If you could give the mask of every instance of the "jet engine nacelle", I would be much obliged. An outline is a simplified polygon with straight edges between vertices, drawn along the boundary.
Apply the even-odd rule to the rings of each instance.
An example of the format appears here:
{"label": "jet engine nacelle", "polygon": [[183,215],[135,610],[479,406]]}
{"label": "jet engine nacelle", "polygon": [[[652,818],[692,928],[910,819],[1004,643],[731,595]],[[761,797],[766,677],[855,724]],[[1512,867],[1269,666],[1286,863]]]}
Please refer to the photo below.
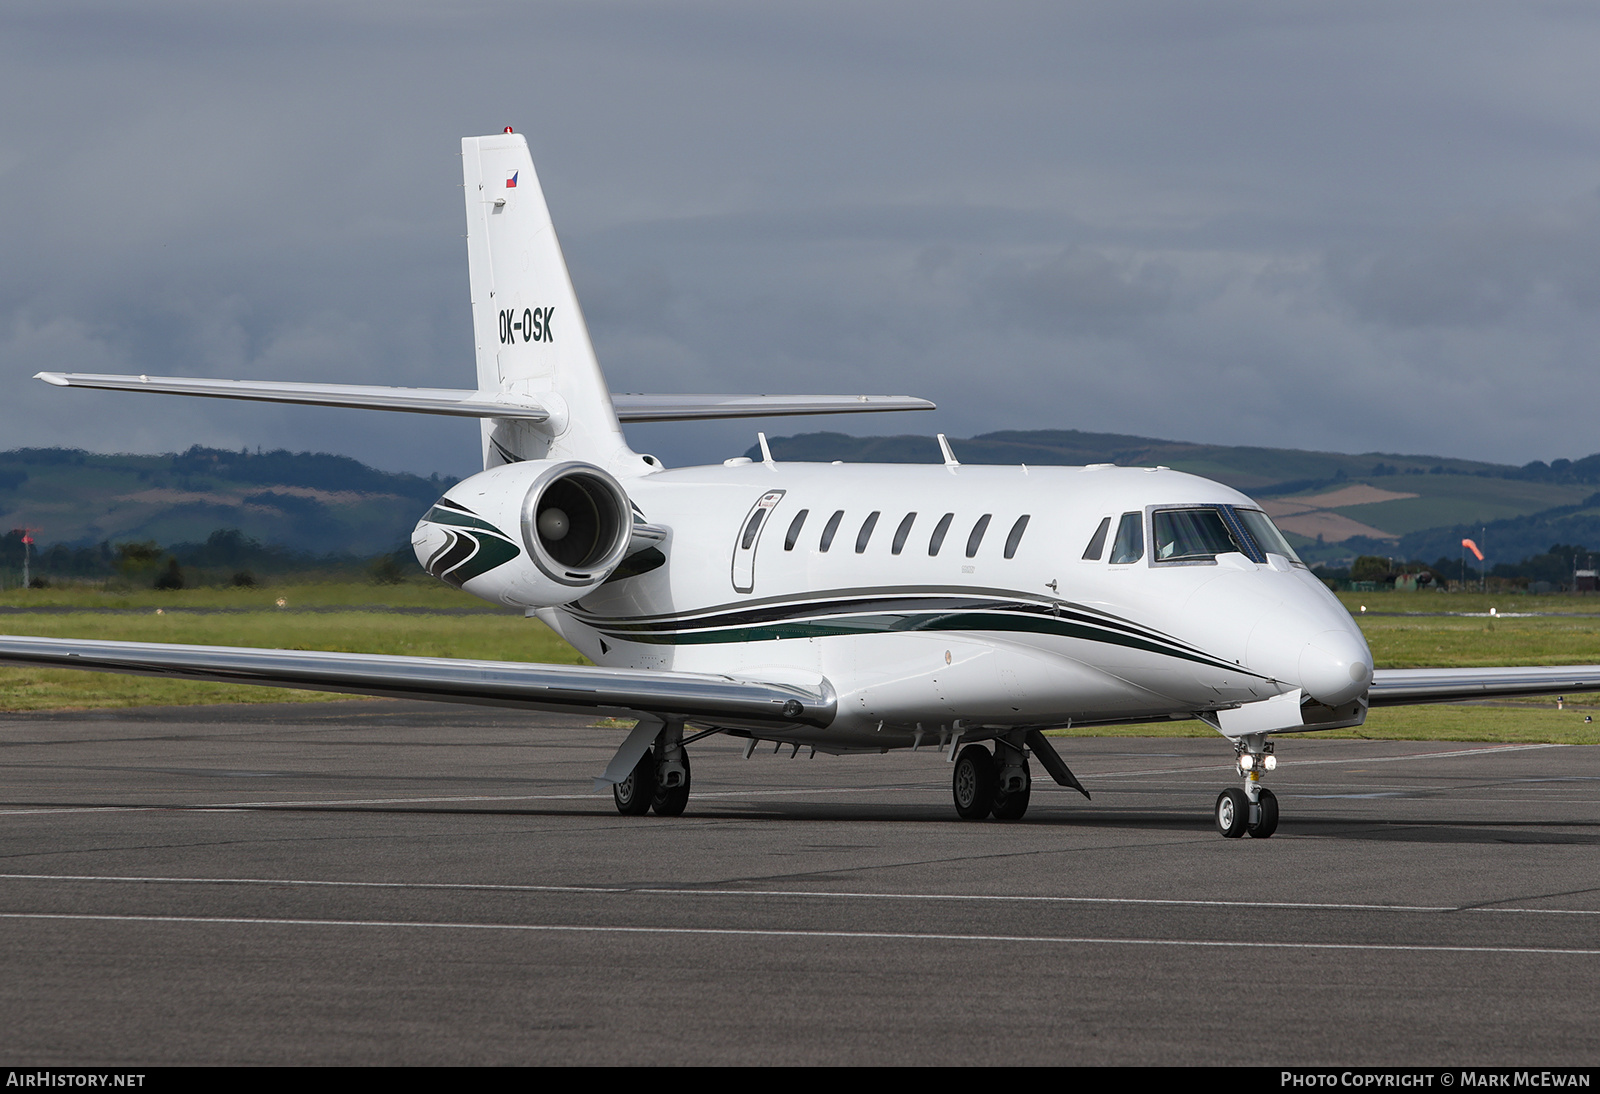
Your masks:
{"label": "jet engine nacelle", "polygon": [[418,560],[431,575],[489,601],[530,608],[558,606],[581,598],[606,580],[626,555],[633,527],[631,504],[619,482],[599,467],[576,461],[528,461],[485,470],[452,487],[418,523],[411,539]]}

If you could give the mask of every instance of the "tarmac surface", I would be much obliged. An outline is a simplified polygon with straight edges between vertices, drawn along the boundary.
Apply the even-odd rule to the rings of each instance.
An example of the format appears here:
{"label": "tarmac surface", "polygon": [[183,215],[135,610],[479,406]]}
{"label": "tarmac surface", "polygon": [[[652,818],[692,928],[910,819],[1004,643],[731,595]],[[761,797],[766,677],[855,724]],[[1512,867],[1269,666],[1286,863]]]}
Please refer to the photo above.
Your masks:
{"label": "tarmac surface", "polygon": [[624,817],[589,786],[624,734],[573,718],[391,701],[0,716],[0,1065],[710,1063],[1150,1064],[1573,1066],[1600,1060],[1600,747],[1278,739],[1281,828],[1271,840],[1223,840],[1210,820],[1217,791],[1236,782],[1223,740],[1105,738],[1057,742],[1094,801],[1036,779],[1031,812],[1019,823],[957,821],[940,753],[792,759],[717,736],[691,746],[695,793],[683,818]]}

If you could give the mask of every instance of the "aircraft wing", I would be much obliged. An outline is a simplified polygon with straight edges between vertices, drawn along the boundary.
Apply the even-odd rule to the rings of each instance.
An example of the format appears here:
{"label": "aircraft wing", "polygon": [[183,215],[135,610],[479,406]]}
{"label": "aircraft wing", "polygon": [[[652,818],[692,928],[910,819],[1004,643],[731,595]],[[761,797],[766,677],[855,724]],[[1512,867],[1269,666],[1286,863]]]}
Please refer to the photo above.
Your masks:
{"label": "aircraft wing", "polygon": [[813,688],[718,675],[530,663],[211,646],[0,636],[0,664],[115,672],[197,680],[578,713],[679,718],[721,727],[827,726],[837,709],[831,689],[821,677]]}
{"label": "aircraft wing", "polygon": [[1450,702],[1595,691],[1600,691],[1600,665],[1542,667],[1421,669],[1382,669],[1374,671],[1368,697],[1371,706]]}
{"label": "aircraft wing", "polygon": [[[513,393],[470,390],[156,376],[42,372],[35,377],[56,386],[408,412],[482,418],[503,418],[542,422],[549,418],[549,412],[536,398]],[[908,396],[829,395],[692,395],[612,394],[612,400],[620,422],[689,420],[937,409],[933,402]]]}

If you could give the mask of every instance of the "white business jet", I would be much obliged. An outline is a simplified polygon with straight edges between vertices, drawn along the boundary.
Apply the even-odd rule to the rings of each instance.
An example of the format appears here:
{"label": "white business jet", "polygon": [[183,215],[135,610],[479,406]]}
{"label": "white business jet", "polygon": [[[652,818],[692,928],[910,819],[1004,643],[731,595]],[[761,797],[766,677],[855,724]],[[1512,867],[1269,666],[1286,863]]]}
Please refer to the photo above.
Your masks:
{"label": "white business jet", "polygon": [[911,397],[612,395],[603,381],[524,137],[510,132],[462,141],[477,374],[474,391],[43,372],[54,385],[466,416],[481,419],[484,470],[453,487],[420,519],[412,540],[419,562],[439,580],[541,619],[595,663],[594,667],[17,637],[0,638],[0,661],[638,718],[602,776],[623,814],[680,815],[691,792],[690,743],[714,732],[814,755],[926,748],[953,763],[953,800],[961,818],[1018,820],[1029,806],[1032,758],[1059,784],[1087,793],[1042,732],[1053,727],[1201,719],[1234,745],[1242,784],[1219,793],[1214,820],[1224,837],[1272,835],[1279,805],[1261,779],[1276,766],[1271,734],[1361,725],[1370,705],[1600,689],[1600,667],[1377,671],[1359,628],[1253,501],[1229,487],[1165,468],[962,466],[942,436],[943,466],[779,463],[761,438],[761,459],[674,470],[629,449],[620,423],[933,408]]}

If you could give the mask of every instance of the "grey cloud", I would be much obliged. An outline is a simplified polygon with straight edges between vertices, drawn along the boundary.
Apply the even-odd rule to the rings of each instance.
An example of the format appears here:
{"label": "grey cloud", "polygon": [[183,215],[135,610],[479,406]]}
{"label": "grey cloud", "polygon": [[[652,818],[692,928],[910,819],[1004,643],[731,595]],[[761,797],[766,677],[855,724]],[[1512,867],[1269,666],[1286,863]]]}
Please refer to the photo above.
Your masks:
{"label": "grey cloud", "polygon": [[1488,326],[1499,323],[1546,295],[1582,311],[1595,311],[1600,304],[1600,275],[1593,258],[1600,249],[1600,201],[1592,194],[1554,208],[1513,213],[1501,212],[1441,225],[1420,227],[1383,247],[1360,251],[1338,248],[1325,261],[1329,284],[1363,319],[1405,327],[1432,325]]}
{"label": "grey cloud", "polygon": [[1142,319],[1163,312],[1173,304],[1177,289],[1177,270],[1154,259],[1110,255],[1089,247],[1069,247],[1045,261],[1010,261],[990,275],[986,286],[989,306],[1000,318],[1034,329],[1069,332],[1082,331],[1104,334],[1125,330]]}
{"label": "grey cloud", "polygon": [[[169,450],[195,443],[330,448],[402,470],[462,472],[476,459],[471,426],[382,415],[63,393],[25,379],[43,367],[452,385],[472,376],[456,139],[512,124],[528,133],[596,343],[615,387],[631,390],[904,391],[940,399],[936,415],[650,428],[635,435],[672,463],[742,452],[756,428],[951,431],[1058,425],[1353,450],[1413,448],[1521,462],[1600,449],[1585,409],[1600,393],[1594,263],[1600,15],[1563,5],[1186,3],[1037,5],[624,3],[49,4],[18,0],[0,14],[0,370],[9,388],[0,423],[5,441]],[[1391,391],[1426,392],[1426,414]]]}

